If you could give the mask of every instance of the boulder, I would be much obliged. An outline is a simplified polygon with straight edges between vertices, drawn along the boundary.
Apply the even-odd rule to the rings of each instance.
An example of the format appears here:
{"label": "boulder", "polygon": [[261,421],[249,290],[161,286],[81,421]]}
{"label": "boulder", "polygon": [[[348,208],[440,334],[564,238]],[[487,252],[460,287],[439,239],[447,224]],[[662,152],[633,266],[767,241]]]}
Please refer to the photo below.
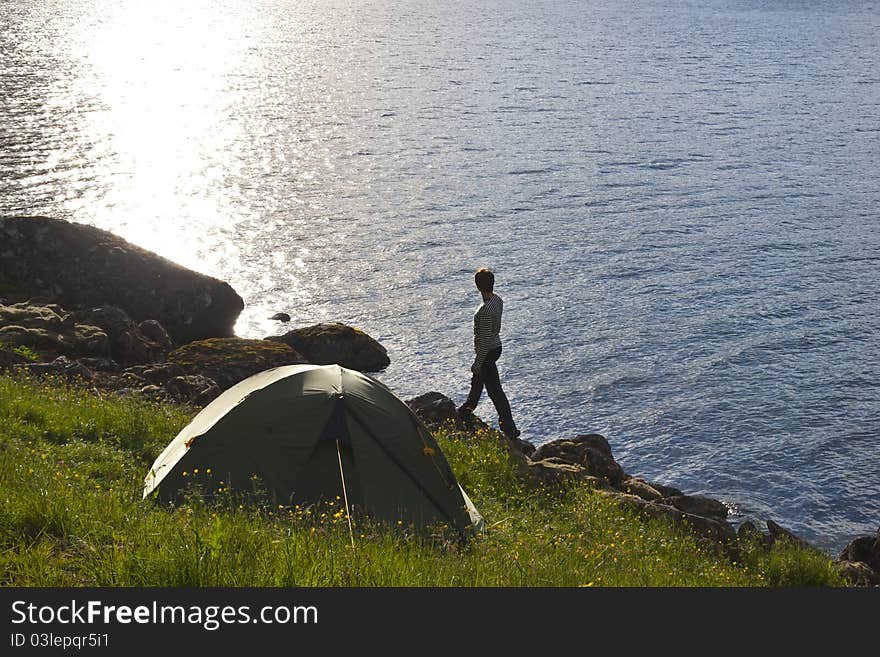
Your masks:
{"label": "boulder", "polygon": [[278,321],[284,323],[290,322],[291,318],[289,314],[281,312],[275,314],[268,319]]}
{"label": "boulder", "polygon": [[661,484],[656,482],[651,482],[650,486],[658,492],[665,498],[678,496],[685,495],[682,491],[672,486],[666,485]]}
{"label": "boulder", "polygon": [[696,495],[692,496],[688,495],[679,495],[666,498],[663,499],[664,503],[672,506],[686,513],[719,520],[726,520],[728,513],[728,508],[722,503],[714,499],[708,497]]}
{"label": "boulder", "polygon": [[364,372],[375,372],[385,369],[390,363],[386,349],[376,340],[360,330],[340,323],[328,323],[295,329],[279,336],[270,336],[265,339],[287,344],[301,354],[308,362],[319,365],[338,364],[347,368]]}
{"label": "boulder", "polygon": [[655,487],[641,479],[633,477],[626,477],[615,487],[619,491],[637,496],[647,501],[654,501],[662,499],[664,497]]}
{"label": "boulder", "polygon": [[676,509],[679,519],[686,525],[694,531],[716,544],[727,546],[734,546],[737,536],[736,531],[732,525],[725,521],[693,514],[682,512]]}
{"label": "boulder", "polygon": [[491,427],[473,413],[463,414],[459,413],[454,402],[448,397],[436,391],[430,391],[405,402],[428,429],[433,431],[445,426],[450,426],[458,431],[473,432],[482,429],[487,430]]}
{"label": "boulder", "polygon": [[162,347],[166,351],[170,351],[174,346],[170,336],[163,326],[156,320],[145,320],[136,325],[142,335],[152,342]]}
{"label": "boulder", "polygon": [[165,391],[159,386],[150,384],[152,385],[143,386],[140,390],[141,395],[155,399],[161,401],[166,398]]}
{"label": "boulder", "polygon": [[769,542],[772,547],[777,541],[786,540],[796,545],[801,548],[818,551],[816,548],[800,537],[779,525],[773,521],[768,519],[766,523],[769,533]]}
{"label": "boulder", "polygon": [[8,298],[19,301],[42,296],[72,310],[109,305],[120,307],[136,322],[152,319],[158,320],[178,344],[204,338],[232,336],[235,322],[244,305],[242,299],[227,283],[187,269],[99,228],[45,217],[0,217],[0,287]]}
{"label": "boulder", "polygon": [[222,391],[215,381],[202,375],[187,375],[173,377],[165,383],[164,389],[170,397],[178,401],[189,402],[199,406],[205,405],[220,395]]}
{"label": "boulder", "polygon": [[859,537],[850,542],[842,551],[839,557],[839,561],[862,562],[876,572],[880,574],[880,529],[876,534],[872,536],[868,535]]}
{"label": "boulder", "polygon": [[849,585],[857,587],[875,587],[880,586],[880,574],[861,561],[848,561],[844,560],[837,563],[838,570]]}
{"label": "boulder", "polygon": [[[122,365],[140,364],[161,361],[172,348],[171,342],[163,327],[154,320],[148,320],[138,325],[121,309],[111,306],[103,306],[78,312],[75,317],[79,323],[97,326],[107,334],[113,359]],[[140,327],[145,325],[149,333],[158,339],[155,340],[147,336]]]}
{"label": "boulder", "polygon": [[91,380],[94,374],[86,367],[77,361],[68,359],[66,356],[60,356],[51,362],[45,363],[31,363],[14,367],[12,371],[23,371],[40,376],[51,375],[60,375],[70,379],[76,379]]}
{"label": "boulder", "polygon": [[746,543],[750,543],[769,550],[771,546],[770,536],[764,533],[751,521],[747,520],[742,523],[737,530],[737,539],[742,542]]}
{"label": "boulder", "polygon": [[530,483],[539,485],[548,488],[556,488],[573,481],[589,484],[596,488],[603,488],[608,486],[607,480],[590,475],[586,468],[580,465],[566,462],[554,457],[550,457],[539,461],[534,461],[526,458],[520,471]]}
{"label": "boulder", "polygon": [[687,528],[701,538],[708,540],[714,545],[731,546],[736,540],[736,530],[726,522],[718,520],[684,512],[670,505],[658,502],[647,501],[637,496],[610,490],[601,490],[600,493],[608,496],[622,506],[636,512],[643,517],[659,519],[664,519],[674,524]]}
{"label": "boulder", "polygon": [[79,357],[79,362],[94,372],[97,371],[112,373],[119,372],[121,368],[118,363],[111,358],[105,357]]}
{"label": "boulder", "polygon": [[515,438],[509,437],[501,432],[498,433],[510,444],[511,449],[516,450],[528,456],[533,455],[536,449],[534,445],[527,441],[523,440],[519,437]]}
{"label": "boulder", "polygon": [[584,466],[590,475],[605,479],[614,486],[618,485],[623,481],[625,474],[621,466],[614,460],[610,445],[604,437],[598,434],[587,434],[577,436],[571,439],[560,439],[545,443],[538,447],[531,456],[532,460],[538,461],[551,457],[555,457],[567,462]]}
{"label": "boulder", "polygon": [[31,362],[28,358],[23,355],[12,350],[5,349],[0,346],[0,371],[14,367],[12,366],[27,364]]}
{"label": "boulder", "polygon": [[188,376],[201,374],[215,381],[222,391],[253,375],[267,369],[287,365],[308,363],[307,359],[285,343],[267,340],[235,338],[212,338],[187,344],[169,353],[166,362],[179,366]]}
{"label": "boulder", "polygon": [[155,385],[164,385],[173,378],[187,375],[182,367],[174,363],[163,363],[161,364],[149,365],[136,368],[131,368],[125,371],[133,372],[141,378]]}
{"label": "boulder", "polygon": [[410,399],[405,402],[428,429],[433,431],[445,425],[459,425],[460,419],[455,404],[451,399],[439,392],[431,391]]}
{"label": "boulder", "polygon": [[100,358],[110,356],[110,342],[106,333],[98,327],[76,323],[74,316],[55,305],[41,306],[23,302],[7,306],[0,306],[0,343],[11,346],[25,346],[46,358],[53,358],[63,354],[72,358],[84,356]]}

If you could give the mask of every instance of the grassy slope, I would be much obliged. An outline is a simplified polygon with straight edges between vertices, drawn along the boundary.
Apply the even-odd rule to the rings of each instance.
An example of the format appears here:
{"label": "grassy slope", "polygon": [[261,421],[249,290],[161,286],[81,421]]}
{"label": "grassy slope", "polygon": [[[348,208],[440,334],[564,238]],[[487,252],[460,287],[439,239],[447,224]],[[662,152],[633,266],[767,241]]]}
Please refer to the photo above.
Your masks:
{"label": "grassy slope", "polygon": [[466,490],[485,518],[488,529],[464,546],[441,533],[417,538],[402,528],[377,527],[360,520],[355,527],[355,548],[351,547],[346,519],[338,502],[320,509],[272,508],[227,500],[209,506],[196,500],[174,509],[141,500],[142,479],[155,457],[196,411],[139,399],[100,398],[84,390],[49,381],[22,381],[0,376],[0,584],[7,586],[775,586],[842,585],[831,560],[787,545],[768,554],[744,549],[740,564],[718,556],[687,534],[659,522],[639,521],[584,486],[556,492],[526,488],[493,431],[471,439],[440,432],[437,439]]}

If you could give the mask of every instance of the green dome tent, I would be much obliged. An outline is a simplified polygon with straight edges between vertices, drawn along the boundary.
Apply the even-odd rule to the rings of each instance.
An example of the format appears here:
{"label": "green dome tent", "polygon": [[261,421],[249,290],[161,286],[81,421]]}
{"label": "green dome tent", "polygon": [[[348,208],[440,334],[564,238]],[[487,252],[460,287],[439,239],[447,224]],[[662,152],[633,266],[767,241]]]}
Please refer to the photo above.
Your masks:
{"label": "green dome tent", "polygon": [[233,490],[251,490],[254,475],[277,503],[303,505],[337,497],[378,519],[420,526],[443,523],[462,531],[480,527],[483,520],[459,484],[435,440],[406,404],[383,384],[362,373],[334,365],[291,365],[263,371],[233,386],[204,408],[171,442],[157,458],[145,480],[144,499],[155,491],[160,500],[175,500],[187,485],[195,483],[216,487],[221,480]]}

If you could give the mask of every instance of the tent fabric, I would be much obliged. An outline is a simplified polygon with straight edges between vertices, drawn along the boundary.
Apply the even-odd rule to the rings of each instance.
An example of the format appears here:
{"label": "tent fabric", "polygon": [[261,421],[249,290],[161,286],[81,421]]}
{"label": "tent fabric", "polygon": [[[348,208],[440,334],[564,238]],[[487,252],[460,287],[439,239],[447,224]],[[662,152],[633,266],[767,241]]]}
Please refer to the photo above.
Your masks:
{"label": "tent fabric", "polygon": [[203,409],[171,442],[159,456],[145,479],[144,498],[154,493],[162,500],[176,500],[185,488],[195,482],[206,488],[221,481],[234,490],[253,490],[255,480],[277,503],[303,505],[343,497],[340,457],[349,504],[383,520],[421,526],[444,523],[461,530],[482,527],[482,518],[460,485],[432,435],[401,399],[382,383],[365,374],[336,365],[292,365],[266,370],[236,384]]}

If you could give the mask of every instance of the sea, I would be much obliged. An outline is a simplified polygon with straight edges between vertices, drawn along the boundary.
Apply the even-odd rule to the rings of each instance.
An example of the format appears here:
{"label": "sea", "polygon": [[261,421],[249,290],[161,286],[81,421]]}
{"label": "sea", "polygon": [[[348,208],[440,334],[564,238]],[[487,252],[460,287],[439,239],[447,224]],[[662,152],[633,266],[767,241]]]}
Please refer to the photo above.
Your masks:
{"label": "sea", "polygon": [[[376,376],[404,400],[432,390],[464,402],[473,352],[474,270],[489,266],[505,304],[500,372],[523,437],[535,444],[585,433],[602,433],[627,473],[724,501],[733,522],[773,520],[831,554],[880,526],[880,3],[876,0],[438,0],[56,0],[0,0],[0,215],[43,215],[98,226],[183,265],[227,281],[246,301],[235,333],[258,339],[304,325],[337,321],[361,328],[386,346],[392,365]],[[497,427],[495,411],[485,396],[476,412]],[[269,319],[279,311],[292,316],[289,325]]]}

